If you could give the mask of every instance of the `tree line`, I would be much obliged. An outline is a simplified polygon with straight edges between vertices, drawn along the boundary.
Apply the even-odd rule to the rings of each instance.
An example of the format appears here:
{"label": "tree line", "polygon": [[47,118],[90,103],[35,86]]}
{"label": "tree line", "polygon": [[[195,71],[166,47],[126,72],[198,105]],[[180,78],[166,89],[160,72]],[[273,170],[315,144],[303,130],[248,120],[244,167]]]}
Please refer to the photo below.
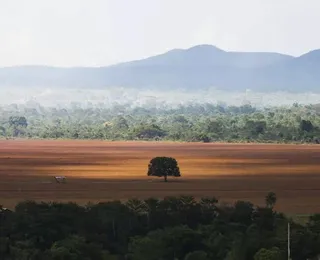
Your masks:
{"label": "tree line", "polygon": [[166,140],[196,142],[269,142],[320,143],[320,105],[314,105],[303,106],[295,104],[290,107],[255,108],[249,105],[245,105],[238,107],[207,104],[182,105],[176,108],[150,108],[142,107],[132,108],[124,106],[116,106],[111,108],[97,107],[83,108],[79,106],[73,106],[68,109],[64,108],[33,107],[13,105],[6,107],[0,107],[0,137],[13,138],[17,137],[30,138],[73,139],[131,140]]}
{"label": "tree line", "polygon": [[309,221],[305,224],[296,223],[281,213],[275,211],[276,195],[271,192],[266,195],[265,205],[255,206],[247,201],[238,201],[233,204],[220,203],[215,197],[207,197],[197,200],[190,196],[141,199],[131,199],[124,202],[116,201],[102,202],[95,204],[89,203],[83,207],[74,203],[41,202],[25,201],[18,203],[13,211],[0,207],[0,259],[5,260],[126,260],[276,260],[287,259],[287,224],[291,222],[291,260],[315,259],[320,253],[320,215],[310,216]]}

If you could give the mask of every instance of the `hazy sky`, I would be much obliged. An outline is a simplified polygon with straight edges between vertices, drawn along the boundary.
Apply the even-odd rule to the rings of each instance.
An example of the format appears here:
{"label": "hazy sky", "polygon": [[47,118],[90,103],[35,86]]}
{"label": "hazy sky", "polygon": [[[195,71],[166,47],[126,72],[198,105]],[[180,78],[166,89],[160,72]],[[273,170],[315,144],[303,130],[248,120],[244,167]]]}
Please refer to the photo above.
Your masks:
{"label": "hazy sky", "polygon": [[28,64],[36,64],[66,66],[96,66],[107,65],[123,61],[138,59],[161,53],[174,48],[186,48],[199,44],[212,44],[225,50],[250,51],[272,51],[286,53],[298,56],[311,50],[320,48],[320,35],[317,30],[320,23],[320,0],[0,0],[0,66],[6,66]]}

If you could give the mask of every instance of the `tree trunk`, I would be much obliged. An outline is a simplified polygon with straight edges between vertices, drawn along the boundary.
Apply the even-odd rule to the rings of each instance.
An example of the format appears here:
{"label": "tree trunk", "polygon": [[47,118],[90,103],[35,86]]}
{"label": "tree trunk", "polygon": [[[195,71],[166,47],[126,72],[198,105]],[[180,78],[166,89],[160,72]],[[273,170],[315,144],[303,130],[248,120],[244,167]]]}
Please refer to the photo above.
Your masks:
{"label": "tree trunk", "polygon": [[164,181],[167,182],[167,175],[164,175]]}

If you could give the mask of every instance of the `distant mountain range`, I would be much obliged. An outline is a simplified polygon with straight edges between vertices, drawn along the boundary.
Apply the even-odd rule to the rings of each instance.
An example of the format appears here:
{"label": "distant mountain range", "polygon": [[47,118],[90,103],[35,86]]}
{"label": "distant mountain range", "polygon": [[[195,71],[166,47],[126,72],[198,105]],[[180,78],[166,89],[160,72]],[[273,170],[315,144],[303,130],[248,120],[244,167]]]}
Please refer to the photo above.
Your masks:
{"label": "distant mountain range", "polygon": [[106,88],[112,86],[127,87],[141,89],[151,88],[160,89],[181,89],[194,90],[215,87],[222,90],[233,91],[243,91],[247,89],[264,92],[279,91],[302,92],[310,91],[320,93],[320,50],[315,50],[298,57],[276,53],[260,52],[228,52],[211,45],[199,45],[188,49],[175,49],[163,54],[140,60],[122,63],[110,66],[96,68],[92,67],[85,67],[65,68],[42,66],[20,66],[0,68],[0,87],[12,86],[21,87]]}

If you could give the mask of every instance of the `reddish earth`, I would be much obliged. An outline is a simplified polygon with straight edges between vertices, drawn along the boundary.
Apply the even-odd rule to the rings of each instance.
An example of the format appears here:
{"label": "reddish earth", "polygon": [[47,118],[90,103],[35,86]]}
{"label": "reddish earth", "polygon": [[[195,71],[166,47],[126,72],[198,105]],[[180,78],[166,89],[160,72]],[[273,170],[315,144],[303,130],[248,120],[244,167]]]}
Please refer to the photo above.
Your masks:
{"label": "reddish earth", "polygon": [[[289,213],[304,214],[320,212],[320,146],[312,145],[233,144],[173,143],[149,142],[113,142],[91,141],[66,141],[2,140],[0,144],[0,203],[6,207],[13,207],[16,202],[27,199],[44,200],[74,201],[83,204],[89,201],[94,202],[113,199],[144,198],[152,196],[159,197],[170,195],[190,194],[198,198],[202,196],[215,196],[222,201],[231,202],[238,200],[249,200],[256,204],[262,204],[267,191],[275,191],[278,197],[277,209]],[[160,178],[151,178],[147,176],[147,165],[153,156],[172,156],[178,160],[182,175],[181,178],[169,179],[169,183],[164,183]],[[53,176],[67,176],[67,184],[58,184],[54,182]]]}

